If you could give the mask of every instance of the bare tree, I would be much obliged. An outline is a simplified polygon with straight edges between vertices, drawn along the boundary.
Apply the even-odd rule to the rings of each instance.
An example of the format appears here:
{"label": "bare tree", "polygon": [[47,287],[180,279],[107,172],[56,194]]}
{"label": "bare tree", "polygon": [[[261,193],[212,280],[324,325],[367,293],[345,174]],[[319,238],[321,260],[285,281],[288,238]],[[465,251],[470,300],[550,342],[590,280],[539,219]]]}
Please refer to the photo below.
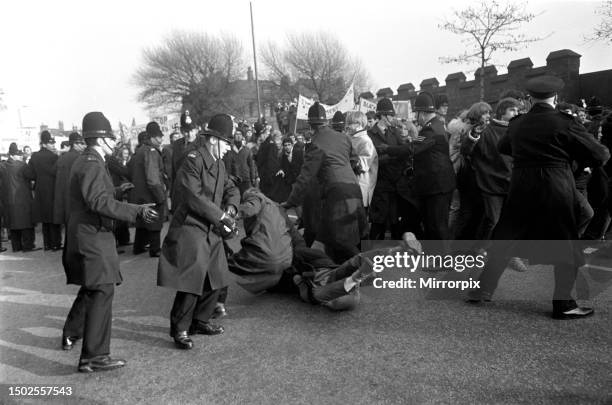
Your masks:
{"label": "bare tree", "polygon": [[520,4],[510,3],[503,5],[496,1],[490,1],[482,0],[476,8],[471,6],[463,10],[454,11],[451,19],[447,19],[439,27],[444,30],[463,36],[462,42],[467,46],[467,50],[462,54],[452,57],[443,57],[439,60],[444,63],[467,63],[478,60],[480,67],[480,100],[484,100],[484,68],[492,62],[493,54],[497,51],[515,51],[529,44],[543,39],[536,37],[528,37],[517,32],[521,25],[534,19],[536,15],[526,12],[527,3]]}
{"label": "bare tree", "polygon": [[599,41],[606,42],[612,45],[612,0],[608,0],[603,2],[597,10],[596,13],[602,16],[602,18],[598,26],[595,27],[591,35],[585,38],[590,41]]}
{"label": "bare tree", "polygon": [[0,111],[2,111],[6,109],[7,108],[5,104],[4,103],[4,93],[3,89],[0,89]]}
{"label": "bare tree", "polygon": [[276,84],[281,92],[291,98],[297,97],[301,86],[305,87],[321,101],[328,103],[335,103],[343,96],[351,82],[355,82],[356,92],[369,86],[369,76],[358,58],[349,54],[346,48],[334,34],[320,31],[312,33],[288,34],[285,43],[282,47],[274,42],[268,42],[261,48],[260,55],[262,62],[265,66],[267,79]]}
{"label": "bare tree", "polygon": [[134,83],[141,88],[138,97],[139,101],[146,103],[148,108],[153,110],[175,111],[181,108],[189,109],[196,123],[202,124],[213,114],[220,111],[231,112],[231,83],[239,78],[245,65],[243,58],[243,49],[241,43],[233,36],[226,34],[215,36],[204,33],[174,31],[158,46],[143,50],[143,65],[134,75]]}

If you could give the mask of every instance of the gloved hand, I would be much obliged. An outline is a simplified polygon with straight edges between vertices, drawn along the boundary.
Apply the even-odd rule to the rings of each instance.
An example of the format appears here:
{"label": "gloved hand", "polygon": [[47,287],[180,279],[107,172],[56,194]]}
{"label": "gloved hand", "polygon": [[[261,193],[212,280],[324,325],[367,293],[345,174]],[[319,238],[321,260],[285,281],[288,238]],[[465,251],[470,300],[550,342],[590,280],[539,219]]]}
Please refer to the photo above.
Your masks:
{"label": "gloved hand", "polygon": [[140,207],[141,209],[138,215],[142,218],[145,223],[149,224],[158,221],[160,216],[158,212],[154,209],[147,205],[141,205]]}
{"label": "gloved hand", "polygon": [[236,218],[237,214],[237,208],[233,205],[228,205],[228,206],[225,211],[230,217],[235,218]]}
{"label": "gloved hand", "polygon": [[223,239],[228,239],[232,237],[238,233],[238,228],[235,220],[230,216],[224,213],[220,219],[220,223],[218,228],[219,232]]}

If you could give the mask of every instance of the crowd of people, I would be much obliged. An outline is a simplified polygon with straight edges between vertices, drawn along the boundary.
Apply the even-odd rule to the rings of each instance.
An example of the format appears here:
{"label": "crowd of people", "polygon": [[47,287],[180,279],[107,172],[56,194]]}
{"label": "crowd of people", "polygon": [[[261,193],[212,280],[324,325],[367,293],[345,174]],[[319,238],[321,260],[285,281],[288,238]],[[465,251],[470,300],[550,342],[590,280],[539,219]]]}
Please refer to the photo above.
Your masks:
{"label": "crowd of people", "polygon": [[[158,260],[158,285],[177,290],[170,316],[170,335],[179,349],[193,348],[192,334],[216,335],[225,331],[211,320],[225,315],[230,272],[237,276],[238,284],[253,292],[272,290],[296,293],[305,301],[339,310],[352,308],[359,302],[359,286],[372,272],[371,252],[360,252],[361,240],[398,239],[396,250],[421,252],[420,239],[431,252],[451,252],[451,240],[473,240],[473,250],[488,256],[480,288],[467,294],[470,302],[490,301],[505,267],[526,270],[526,261],[551,260],[521,250],[512,240],[560,240],[563,254],[548,263],[555,266],[553,318],[570,319],[591,315],[594,310],[578,306],[571,294],[580,260],[571,242],[581,238],[602,239],[610,226],[612,166],[608,162],[612,131],[612,115],[594,103],[587,109],[556,101],[564,82],[554,77],[544,76],[530,80],[526,86],[529,96],[514,90],[507,91],[493,107],[480,101],[451,119],[446,96],[421,92],[413,103],[414,121],[397,118],[391,99],[379,99],[375,112],[340,111],[330,118],[318,101],[308,110],[309,131],[292,133],[290,106],[278,107],[278,130],[262,119],[253,125],[235,123],[230,114],[215,114],[203,128],[193,122],[187,110],[180,117],[180,131],[170,134],[170,144],[162,146],[164,135],[156,122],[150,122],[138,137],[138,146],[133,154],[128,145],[118,145],[110,124],[101,112],[88,113],[83,120],[82,133],[71,133],[66,150],[60,155],[48,130],[41,133],[41,149],[27,158],[15,143],[10,146],[7,161],[0,166],[3,225],[9,230],[12,252],[36,251],[34,227],[42,222],[44,250],[63,251],[62,260],[69,283],[82,286],[63,326],[62,347],[69,351],[81,337],[83,342],[79,371],[90,372],[121,367],[126,361],[110,357],[111,306],[115,285],[121,282],[118,255],[130,244],[134,255],[146,252]],[[233,252],[225,241],[237,236],[240,223],[244,231],[239,252]],[[168,233],[162,240],[162,226],[169,219]],[[129,227],[136,227],[132,243]],[[506,241],[493,246],[491,239]]]}

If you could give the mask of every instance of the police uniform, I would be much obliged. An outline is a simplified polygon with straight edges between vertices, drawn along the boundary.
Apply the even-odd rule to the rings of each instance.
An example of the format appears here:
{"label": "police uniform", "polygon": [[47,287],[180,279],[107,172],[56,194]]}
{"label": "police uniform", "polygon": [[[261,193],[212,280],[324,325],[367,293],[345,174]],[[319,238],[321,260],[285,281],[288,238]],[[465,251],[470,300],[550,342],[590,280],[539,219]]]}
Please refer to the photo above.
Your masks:
{"label": "police uniform", "polygon": [[[68,201],[69,197],[68,192],[68,181],[71,168],[80,153],[72,147],[70,150],[60,156],[56,163],[55,193],[54,198],[54,223],[63,225],[67,224],[69,215],[68,206]],[[69,139],[71,145],[77,142],[83,142],[82,137],[77,133],[71,133]]]}
{"label": "police uniform", "polygon": [[[239,192],[233,181],[229,178],[222,160],[214,158],[203,143],[203,137],[195,141],[196,148],[188,152],[175,177],[175,193],[181,193],[180,203],[176,207],[167,235],[164,240],[158,268],[157,286],[169,287],[177,290],[171,314],[171,334],[180,348],[189,349],[192,344],[187,335],[187,330],[191,333],[215,334],[222,333],[223,329],[208,323],[214,311],[220,289],[228,285],[228,268],[223,239],[219,231],[224,213],[222,207],[238,207],[240,200]],[[203,133],[214,136],[229,143],[232,130],[231,118],[224,113],[212,118],[208,130]]]}
{"label": "police uniform", "polygon": [[[58,155],[42,146],[40,151],[33,153],[29,162],[26,174],[29,179],[35,181],[34,193],[35,209],[35,222],[42,222],[42,226],[44,246],[45,250],[57,250],[61,249],[61,226],[54,223],[54,204],[55,182],[56,177],[55,164],[58,159]],[[41,132],[41,144],[55,143],[54,139],[48,131]]]}
{"label": "police uniform", "polygon": [[[62,343],[65,350],[70,349],[77,338],[83,338],[79,371],[88,372],[120,367],[126,363],[121,360],[112,360],[109,356],[113,297],[115,284],[120,284],[122,280],[113,232],[113,220],[134,221],[146,208],[122,202],[115,200],[115,189],[106,167],[104,158],[94,147],[88,147],[75,161],[71,169],[68,187],[70,213],[68,221],[66,245],[64,249],[63,262],[68,284],[75,284],[81,287],[68,315],[64,326]],[[101,112],[93,112],[85,115],[83,122],[83,138],[109,137],[114,138],[110,124]]]}
{"label": "police uniform", "polygon": [[[609,150],[589,134],[577,119],[555,110],[553,106],[544,102],[536,102],[528,113],[518,116],[510,121],[507,136],[500,140],[498,147],[501,152],[513,156],[514,162],[509,192],[492,239],[505,241],[495,244],[481,277],[480,290],[476,297],[491,296],[506,266],[508,257],[514,256],[527,257],[534,263],[555,264],[555,282],[553,298],[553,316],[562,319],[589,315],[592,311],[578,308],[571,295],[578,268],[582,261],[581,254],[572,241],[578,240],[578,229],[576,221],[577,203],[577,192],[570,164],[575,161],[584,167],[600,167],[610,158]],[[564,85],[557,77],[543,76],[527,82],[527,88],[532,96],[538,100],[544,100],[553,97]],[[523,246],[514,240],[536,240],[543,241]]]}
{"label": "police uniform", "polygon": [[319,103],[315,103],[309,110],[309,122],[316,125],[311,147],[307,152],[299,175],[287,200],[287,206],[297,206],[302,204],[312,181],[318,181],[321,191],[321,216],[316,239],[325,244],[326,251],[331,258],[337,262],[342,262],[360,252],[358,246],[367,225],[359,184],[351,166],[352,144],[349,135],[339,133],[321,124],[325,122],[325,111]]}
{"label": "police uniform", "polygon": [[136,204],[155,204],[154,208],[161,214],[159,220],[153,223],[147,224],[140,220],[136,221],[136,231],[133,249],[134,254],[145,252],[145,245],[150,243],[149,254],[153,257],[159,256],[161,242],[160,235],[165,215],[166,195],[163,166],[163,161],[160,150],[152,145],[149,137],[162,134],[157,123],[152,122],[147,125],[147,133],[148,139],[143,140],[143,145],[138,149],[130,162],[130,176],[134,187],[129,194],[129,202]]}

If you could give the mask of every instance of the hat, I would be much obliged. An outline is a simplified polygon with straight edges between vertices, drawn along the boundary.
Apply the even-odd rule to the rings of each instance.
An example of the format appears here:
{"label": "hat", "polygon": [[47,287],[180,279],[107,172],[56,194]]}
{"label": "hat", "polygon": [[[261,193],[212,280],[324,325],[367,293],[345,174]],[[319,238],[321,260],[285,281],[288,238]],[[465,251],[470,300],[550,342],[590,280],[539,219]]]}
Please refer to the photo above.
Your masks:
{"label": "hat", "polygon": [[308,110],[308,120],[309,124],[325,124],[327,121],[326,116],[326,112],[323,106],[321,106],[319,102],[315,102]]}
{"label": "hat", "polygon": [[231,143],[233,139],[233,135],[234,125],[233,121],[228,114],[218,114],[213,116],[209,122],[206,130],[204,130],[202,134],[208,136],[213,136],[221,140]]}
{"label": "hat", "polygon": [[18,148],[16,143],[14,142],[9,145],[9,149],[8,154],[11,155],[22,156],[23,154],[23,152]]}
{"label": "hat", "polygon": [[43,144],[53,144],[55,143],[55,139],[54,138],[48,130],[45,130],[41,132],[40,139],[40,143]]}
{"label": "hat", "polygon": [[387,98],[383,98],[378,101],[376,108],[376,112],[377,114],[394,116],[395,114],[395,110],[391,100]]}
{"label": "hat", "polygon": [[145,140],[149,139],[149,136],[147,132],[145,131],[141,131],[137,136],[137,141],[139,145],[143,144]]}
{"label": "hat", "polygon": [[544,99],[552,97],[560,90],[564,88],[564,83],[561,79],[554,76],[548,75],[545,75],[528,80],[526,84],[526,88],[529,93],[533,98],[540,99]]}
{"label": "hat", "polygon": [[339,131],[343,131],[345,127],[345,120],[344,115],[341,111],[337,111],[332,118],[332,128],[335,130]]}
{"label": "hat", "polygon": [[84,116],[82,124],[82,135],[84,139],[93,138],[107,138],[116,139],[111,127],[110,123],[106,117],[100,112],[89,112]]}
{"label": "hat", "polygon": [[432,94],[428,92],[422,92],[417,95],[414,104],[414,111],[431,112],[435,112],[434,98]]}
{"label": "hat", "polygon": [[448,101],[448,97],[444,94],[440,94],[435,97],[435,108],[438,109],[443,106],[448,106],[449,102]]}
{"label": "hat", "polygon": [[69,136],[69,144],[72,145],[76,143],[83,143],[83,137],[77,132],[72,132]]}
{"label": "hat", "polygon": [[191,118],[188,110],[185,111],[185,112],[181,114],[180,119],[180,129],[182,132],[186,132],[190,131],[195,128],[196,128]]}
{"label": "hat", "polygon": [[149,138],[158,137],[163,137],[163,132],[162,132],[158,123],[154,121],[147,123],[146,130],[146,132]]}

